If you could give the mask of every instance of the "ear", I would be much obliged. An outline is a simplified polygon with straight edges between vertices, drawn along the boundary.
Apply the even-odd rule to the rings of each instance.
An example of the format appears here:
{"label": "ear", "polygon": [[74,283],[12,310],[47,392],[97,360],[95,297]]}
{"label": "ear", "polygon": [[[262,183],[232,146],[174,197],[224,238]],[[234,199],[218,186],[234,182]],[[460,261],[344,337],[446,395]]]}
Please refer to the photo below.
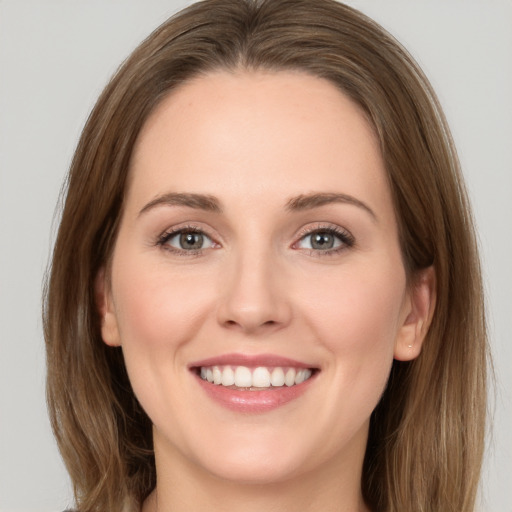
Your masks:
{"label": "ear", "polygon": [[394,359],[402,361],[409,361],[415,358],[419,355],[433,316],[436,300],[436,278],[433,266],[419,271],[410,284],[404,304],[403,315],[403,319],[396,339],[394,353]]}
{"label": "ear", "polygon": [[113,347],[120,346],[121,344],[116,316],[111,294],[110,285],[107,277],[105,268],[102,266],[95,279],[95,298],[96,306],[100,315],[101,321],[101,332],[103,341],[108,345]]}

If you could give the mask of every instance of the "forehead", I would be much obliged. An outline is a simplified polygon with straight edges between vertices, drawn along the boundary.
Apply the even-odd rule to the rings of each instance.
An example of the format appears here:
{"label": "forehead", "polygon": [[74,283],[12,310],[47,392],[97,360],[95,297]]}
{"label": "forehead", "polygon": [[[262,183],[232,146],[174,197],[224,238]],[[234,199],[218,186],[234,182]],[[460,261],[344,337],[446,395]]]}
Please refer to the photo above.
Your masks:
{"label": "forehead", "polygon": [[148,201],[155,195],[170,191],[207,193],[230,199],[243,197],[248,202],[262,194],[282,203],[287,196],[320,191],[347,193],[369,200],[388,195],[387,182],[377,139],[371,126],[359,107],[330,82],[301,72],[228,72],[222,71],[195,78],[170,93],[149,117],[140,134],[132,155],[129,197],[138,202]]}

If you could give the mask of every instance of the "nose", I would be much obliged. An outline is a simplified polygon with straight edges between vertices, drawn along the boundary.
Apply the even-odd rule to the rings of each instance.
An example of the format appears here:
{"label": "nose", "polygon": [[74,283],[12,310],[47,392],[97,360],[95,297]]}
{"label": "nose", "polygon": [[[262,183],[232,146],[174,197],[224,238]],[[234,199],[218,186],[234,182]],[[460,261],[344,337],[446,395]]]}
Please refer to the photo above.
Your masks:
{"label": "nose", "polygon": [[292,309],[286,287],[284,274],[277,264],[270,251],[241,255],[225,264],[230,266],[226,273],[220,277],[220,300],[218,306],[218,321],[223,327],[253,335],[268,334],[281,329],[290,323],[292,315]]}

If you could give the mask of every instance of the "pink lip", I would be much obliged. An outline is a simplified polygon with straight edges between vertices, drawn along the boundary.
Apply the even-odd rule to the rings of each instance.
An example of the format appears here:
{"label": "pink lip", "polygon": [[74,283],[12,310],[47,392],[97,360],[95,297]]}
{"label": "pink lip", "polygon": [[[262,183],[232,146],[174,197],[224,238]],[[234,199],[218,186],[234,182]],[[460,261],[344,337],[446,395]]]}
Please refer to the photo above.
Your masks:
{"label": "pink lip", "polygon": [[197,381],[208,397],[222,406],[236,412],[251,413],[262,413],[276,409],[302,396],[315,381],[318,372],[314,372],[310,378],[300,384],[289,387],[285,386],[267,390],[258,391],[238,390],[211,383],[202,379],[198,374],[198,368],[204,367],[228,365],[237,366],[256,367],[260,366],[273,367],[313,368],[312,366],[292,359],[270,354],[252,355],[238,354],[234,353],[210,358],[195,362],[189,366]]}
{"label": "pink lip", "polygon": [[289,387],[281,387],[269,390],[255,391],[241,391],[234,389],[211,383],[202,379],[196,374],[196,378],[199,384],[209,397],[222,406],[237,412],[252,413],[260,413],[270,411],[298,398],[305,393],[315,379],[316,374],[313,374],[309,379],[300,384]]}
{"label": "pink lip", "polygon": [[193,368],[228,365],[236,366],[257,367],[261,366],[270,367],[282,367],[305,368],[303,369],[313,368],[311,365],[288,358],[270,354],[249,355],[245,354],[231,353],[209,358],[189,364],[189,368]]}

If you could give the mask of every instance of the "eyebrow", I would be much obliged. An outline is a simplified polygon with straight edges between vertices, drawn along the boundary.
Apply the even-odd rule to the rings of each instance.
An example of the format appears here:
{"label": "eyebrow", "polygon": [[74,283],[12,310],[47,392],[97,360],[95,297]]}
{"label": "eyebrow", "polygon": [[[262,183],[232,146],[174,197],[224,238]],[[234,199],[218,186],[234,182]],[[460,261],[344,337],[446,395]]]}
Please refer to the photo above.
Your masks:
{"label": "eyebrow", "polygon": [[[158,206],[182,206],[217,213],[222,213],[222,209],[219,200],[213,196],[204,194],[190,193],[175,193],[171,192],[159,196],[147,203],[139,212],[139,216]],[[290,211],[300,211],[317,208],[326,205],[334,203],[341,203],[354,205],[366,211],[376,221],[377,217],[373,210],[363,202],[350,195],[338,193],[313,193],[294,197],[287,201],[286,205],[286,209]]]}
{"label": "eyebrow", "polygon": [[289,211],[299,211],[311,209],[334,203],[340,203],[354,205],[364,210],[369,213],[373,220],[377,222],[377,217],[375,213],[367,204],[352,196],[340,193],[311,193],[313,194],[302,195],[292,198],[287,202],[286,207]]}
{"label": "eyebrow", "polygon": [[139,212],[139,216],[158,206],[182,206],[217,213],[221,213],[222,209],[218,200],[214,196],[202,194],[190,193],[166,193],[155,198],[145,205]]}

